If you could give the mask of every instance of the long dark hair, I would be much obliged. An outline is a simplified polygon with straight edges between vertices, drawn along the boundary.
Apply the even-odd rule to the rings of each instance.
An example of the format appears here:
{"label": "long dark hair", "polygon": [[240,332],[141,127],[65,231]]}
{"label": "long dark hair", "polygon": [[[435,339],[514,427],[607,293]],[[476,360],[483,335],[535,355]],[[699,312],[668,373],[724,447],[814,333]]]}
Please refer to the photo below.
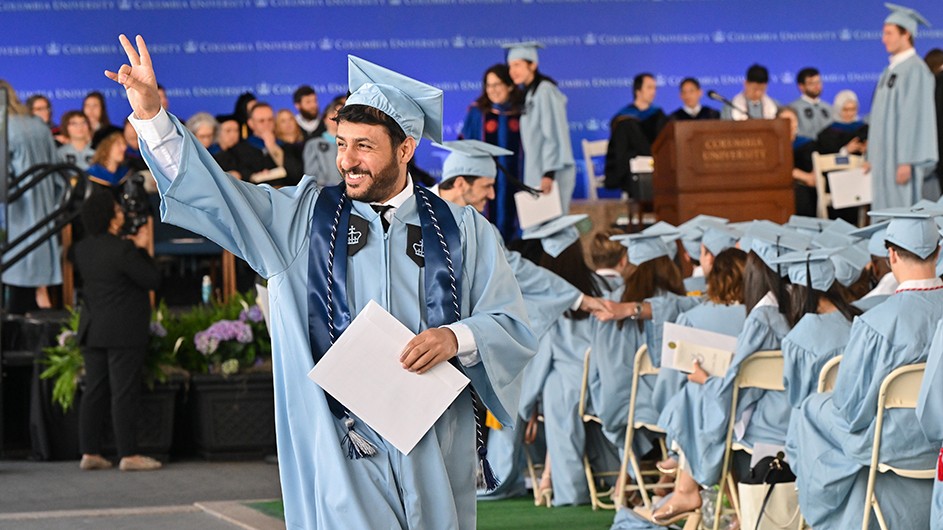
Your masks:
{"label": "long dark hair", "polygon": [[[530,93],[536,90],[536,89],[542,81],[547,81],[555,85],[559,84],[552,78],[544,74],[537,68],[534,72],[534,78],[530,84],[525,88],[525,93]],[[527,61],[528,63],[533,64],[531,61]]]}
{"label": "long dark hair", "polygon": [[783,279],[777,272],[769,268],[761,258],[751,250],[747,256],[744,278],[744,301],[748,314],[768,292],[772,292],[776,297],[780,313],[784,315],[789,315],[789,300],[786,291],[787,280]]}
{"label": "long dark hair", "polygon": [[[638,265],[632,272],[625,277],[625,287],[620,301],[624,303],[631,302],[641,302],[661,292],[670,292],[682,296],[686,294],[681,273],[675,262],[667,256],[661,256]],[[617,325],[621,330],[624,321],[619,321]],[[639,320],[638,325],[642,329],[643,323]]]}
{"label": "long dark hair", "polygon": [[98,91],[91,91],[84,97],[82,106],[84,112],[84,103],[89,99],[94,99],[98,100],[101,107],[101,112],[99,122],[99,127],[103,128],[107,128],[111,123],[107,110],[105,99],[102,93]]}
{"label": "long dark hair", "polygon": [[826,291],[821,291],[806,285],[792,284],[789,289],[790,311],[786,316],[791,328],[794,327],[806,313],[818,313],[819,302],[823,298],[832,303],[837,309],[849,322],[861,314],[861,310],[847,302],[847,289],[837,281]]}
{"label": "long dark hair", "polygon": [[[576,241],[568,247],[555,258],[544,252],[540,258],[539,265],[555,273],[586,295],[597,297],[601,295],[600,285],[602,280],[586,263],[580,241]],[[589,313],[579,310],[574,311],[568,310],[565,316],[575,320],[582,320],[588,317]]]}
{"label": "long dark hair", "polygon": [[488,68],[484,73],[482,79],[482,89],[481,93],[474,103],[483,113],[489,112],[494,104],[488,99],[486,88],[488,75],[493,74],[498,77],[501,82],[507,86],[512,87],[507,104],[510,109],[520,109],[524,101],[524,94],[511,78],[507,64],[499,63]]}

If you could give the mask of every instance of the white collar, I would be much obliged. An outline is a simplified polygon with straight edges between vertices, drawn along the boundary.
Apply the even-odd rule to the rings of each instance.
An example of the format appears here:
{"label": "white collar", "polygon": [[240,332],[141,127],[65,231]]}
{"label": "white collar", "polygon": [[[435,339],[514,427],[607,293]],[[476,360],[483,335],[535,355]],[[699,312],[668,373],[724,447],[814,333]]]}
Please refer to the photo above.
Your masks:
{"label": "white collar", "polygon": [[898,287],[898,284],[896,279],[890,271],[881,278],[876,286],[861,299],[877,296],[886,296],[894,293]]}
{"label": "white collar", "polygon": [[778,302],[775,295],[772,291],[768,291],[764,296],[754,307],[754,309],[765,306],[778,306]]}
{"label": "white collar", "polygon": [[895,67],[911,57],[916,55],[916,50],[912,47],[907,50],[898,53],[889,57],[889,69],[894,69]]}
{"label": "white collar", "polygon": [[896,291],[898,293],[905,290],[920,290],[933,289],[943,287],[943,280],[937,277],[934,277],[929,279],[909,280],[900,283]]}
{"label": "white collar", "polygon": [[701,111],[702,107],[699,103],[698,105],[692,108],[693,107],[688,107],[683,105],[683,110],[688,114],[693,117],[696,117],[699,113]]}
{"label": "white collar", "polygon": [[598,275],[606,277],[621,277],[620,273],[614,269],[608,268],[600,268],[595,271]]}
{"label": "white collar", "polygon": [[821,98],[812,98],[806,95],[807,94],[802,94],[801,97],[802,100],[813,105],[817,105],[821,103]]}
{"label": "white collar", "polygon": [[402,206],[414,193],[411,176],[407,173],[407,180],[405,188],[395,196],[386,202],[382,203],[372,202],[371,205],[377,204],[381,204],[385,206],[391,206],[393,210],[395,210]]}

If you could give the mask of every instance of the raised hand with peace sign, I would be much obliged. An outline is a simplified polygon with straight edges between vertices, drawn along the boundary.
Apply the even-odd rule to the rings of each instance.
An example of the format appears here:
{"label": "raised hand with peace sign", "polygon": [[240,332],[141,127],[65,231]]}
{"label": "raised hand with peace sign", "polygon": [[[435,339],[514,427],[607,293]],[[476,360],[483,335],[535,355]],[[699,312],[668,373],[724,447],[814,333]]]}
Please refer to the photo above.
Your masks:
{"label": "raised hand with peace sign", "polygon": [[119,41],[126,52],[129,64],[122,64],[117,73],[108,70],[104,72],[107,77],[120,84],[125,88],[128,100],[136,118],[145,120],[150,119],[157,115],[161,107],[159,93],[151,59],[144,40],[139,34],[136,38],[137,51],[126,36],[123,34],[119,36]]}

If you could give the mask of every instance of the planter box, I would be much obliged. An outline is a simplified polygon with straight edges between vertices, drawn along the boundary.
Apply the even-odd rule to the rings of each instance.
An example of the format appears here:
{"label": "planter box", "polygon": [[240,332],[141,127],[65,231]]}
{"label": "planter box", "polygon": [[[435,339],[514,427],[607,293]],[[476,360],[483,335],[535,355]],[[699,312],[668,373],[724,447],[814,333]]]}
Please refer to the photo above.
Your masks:
{"label": "planter box", "polygon": [[195,375],[191,378],[189,400],[194,440],[197,451],[205,458],[217,460],[262,458],[275,453],[274,385],[272,373],[250,373],[224,377],[217,375]]}
{"label": "planter box", "polygon": [[[176,396],[183,382],[183,377],[172,377],[165,383],[155,383],[152,389],[146,388],[142,390],[140,407],[136,433],[139,453],[153,457],[166,462],[169,458],[170,451],[173,440]],[[110,416],[106,418],[103,435],[103,453],[112,454],[116,453],[113,428]]]}

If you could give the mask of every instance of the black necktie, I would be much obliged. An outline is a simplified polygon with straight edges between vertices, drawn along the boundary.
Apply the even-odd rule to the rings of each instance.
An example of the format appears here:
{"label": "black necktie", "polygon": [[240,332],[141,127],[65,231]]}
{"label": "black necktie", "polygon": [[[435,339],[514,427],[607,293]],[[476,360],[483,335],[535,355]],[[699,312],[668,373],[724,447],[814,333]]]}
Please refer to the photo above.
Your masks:
{"label": "black necktie", "polygon": [[381,220],[384,233],[387,233],[390,223],[385,217],[385,213],[393,208],[393,206],[389,205],[371,204],[372,209],[378,213]]}

